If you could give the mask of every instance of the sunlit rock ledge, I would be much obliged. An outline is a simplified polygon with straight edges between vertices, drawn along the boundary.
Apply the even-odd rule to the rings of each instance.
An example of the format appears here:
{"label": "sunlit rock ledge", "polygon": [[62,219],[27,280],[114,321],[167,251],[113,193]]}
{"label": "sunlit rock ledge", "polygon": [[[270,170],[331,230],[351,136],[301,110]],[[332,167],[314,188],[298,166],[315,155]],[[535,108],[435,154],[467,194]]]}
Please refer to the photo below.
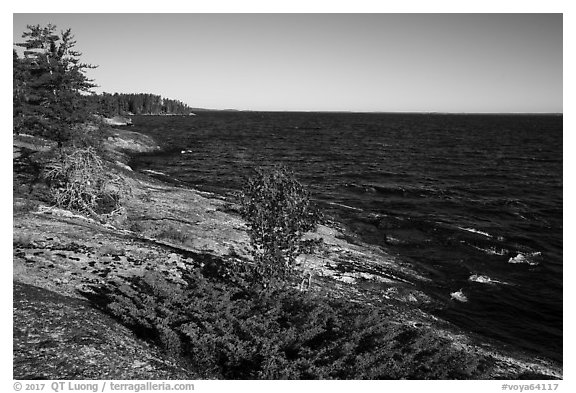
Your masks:
{"label": "sunlit rock ledge", "polygon": [[102,118],[102,120],[106,125],[113,126],[125,126],[132,125],[132,121],[131,118],[122,116],[115,116],[111,118]]}

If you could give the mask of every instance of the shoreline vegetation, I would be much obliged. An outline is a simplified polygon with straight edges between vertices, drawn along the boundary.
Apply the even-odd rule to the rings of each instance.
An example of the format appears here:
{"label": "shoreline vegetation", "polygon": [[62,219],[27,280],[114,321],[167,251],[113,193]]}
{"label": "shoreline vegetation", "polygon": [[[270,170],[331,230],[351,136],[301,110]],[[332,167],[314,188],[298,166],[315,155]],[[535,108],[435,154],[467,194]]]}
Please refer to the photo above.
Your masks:
{"label": "shoreline vegetation", "polygon": [[380,247],[368,245],[337,222],[314,211],[306,191],[286,169],[251,178],[242,196],[236,199],[209,193],[133,171],[129,165],[132,155],[160,151],[158,143],[148,136],[120,127],[132,123],[127,112],[155,112],[171,101],[151,95],[126,95],[133,103],[123,108],[121,95],[108,97],[109,112],[97,111],[84,93],[94,86],[83,74],[84,69],[94,67],[80,63],[69,29],[57,36],[55,26],[29,26],[22,58],[14,50],[13,223],[13,375],[14,379],[536,379],[562,379],[562,365],[463,330],[428,312],[439,304],[415,285],[430,280]]}

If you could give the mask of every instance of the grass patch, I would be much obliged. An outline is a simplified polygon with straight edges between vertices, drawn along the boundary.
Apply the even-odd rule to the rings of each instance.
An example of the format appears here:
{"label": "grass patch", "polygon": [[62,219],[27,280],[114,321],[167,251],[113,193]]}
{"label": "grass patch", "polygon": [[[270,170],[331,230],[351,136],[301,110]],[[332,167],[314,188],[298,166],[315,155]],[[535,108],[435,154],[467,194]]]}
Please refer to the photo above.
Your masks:
{"label": "grass patch", "polygon": [[121,247],[119,247],[113,244],[105,244],[100,247],[97,251],[98,255],[103,256],[121,256],[125,255],[125,249]]}
{"label": "grass patch", "polygon": [[162,227],[155,233],[154,237],[159,239],[163,239],[181,244],[185,244],[189,238],[188,235],[181,230],[171,225],[167,225]]}
{"label": "grass patch", "polygon": [[34,245],[35,237],[35,236],[29,233],[21,232],[14,232],[13,239],[13,246],[29,247]]}

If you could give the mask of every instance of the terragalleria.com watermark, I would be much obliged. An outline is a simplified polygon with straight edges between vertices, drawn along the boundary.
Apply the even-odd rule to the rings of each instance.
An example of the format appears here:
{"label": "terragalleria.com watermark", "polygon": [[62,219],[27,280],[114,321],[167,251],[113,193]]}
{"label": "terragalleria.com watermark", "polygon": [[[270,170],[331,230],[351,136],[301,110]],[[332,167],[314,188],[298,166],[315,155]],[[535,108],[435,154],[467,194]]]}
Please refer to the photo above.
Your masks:
{"label": "terragalleria.com watermark", "polygon": [[125,392],[158,391],[174,391],[189,392],[194,391],[194,383],[164,382],[111,382],[109,381],[97,382],[55,381],[53,382],[33,383],[15,382],[13,386],[15,391],[25,391],[29,392],[34,391],[70,392]]}

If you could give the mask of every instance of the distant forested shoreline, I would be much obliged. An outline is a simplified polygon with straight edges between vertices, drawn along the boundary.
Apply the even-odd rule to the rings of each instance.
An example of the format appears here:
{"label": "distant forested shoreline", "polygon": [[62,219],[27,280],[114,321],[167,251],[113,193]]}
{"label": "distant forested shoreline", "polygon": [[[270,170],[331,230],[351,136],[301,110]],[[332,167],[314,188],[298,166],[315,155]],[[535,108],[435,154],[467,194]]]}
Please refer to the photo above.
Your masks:
{"label": "distant forested shoreline", "polygon": [[162,96],[148,93],[114,93],[114,94],[103,92],[105,93],[89,95],[88,99],[94,108],[94,112],[106,117],[121,115],[190,115],[193,111],[191,107],[181,101],[172,99],[163,98]]}

